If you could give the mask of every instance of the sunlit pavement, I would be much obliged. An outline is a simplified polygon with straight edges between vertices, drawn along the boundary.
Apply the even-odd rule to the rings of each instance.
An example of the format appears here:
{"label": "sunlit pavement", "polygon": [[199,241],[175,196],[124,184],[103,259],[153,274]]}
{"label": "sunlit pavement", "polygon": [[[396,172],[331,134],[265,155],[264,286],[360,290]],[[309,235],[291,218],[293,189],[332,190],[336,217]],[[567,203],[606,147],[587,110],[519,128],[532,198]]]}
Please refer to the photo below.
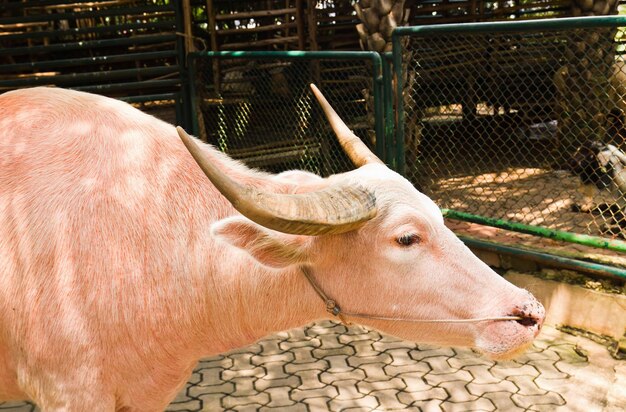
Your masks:
{"label": "sunlit pavement", "polygon": [[[626,361],[618,361],[610,357],[606,348],[588,339],[562,333],[551,327],[545,327],[535,344],[527,353],[514,361],[498,362],[489,361],[466,349],[441,348],[404,342],[358,327],[349,328],[330,322],[323,322],[303,328],[276,334],[254,345],[201,361],[186,387],[169,407],[167,411],[271,411],[401,411],[495,411],[623,411],[626,406]],[[0,411],[24,412],[37,409],[25,403],[0,403]]]}

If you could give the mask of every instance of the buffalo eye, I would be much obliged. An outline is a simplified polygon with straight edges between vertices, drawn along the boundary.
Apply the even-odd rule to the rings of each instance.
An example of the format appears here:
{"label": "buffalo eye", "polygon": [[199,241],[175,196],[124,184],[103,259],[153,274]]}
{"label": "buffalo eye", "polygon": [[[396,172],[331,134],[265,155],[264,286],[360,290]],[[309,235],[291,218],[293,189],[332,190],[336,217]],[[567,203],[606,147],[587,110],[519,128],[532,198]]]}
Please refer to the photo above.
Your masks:
{"label": "buffalo eye", "polygon": [[420,239],[419,235],[412,233],[406,233],[396,239],[397,243],[402,246],[410,246],[419,243],[421,239]]}

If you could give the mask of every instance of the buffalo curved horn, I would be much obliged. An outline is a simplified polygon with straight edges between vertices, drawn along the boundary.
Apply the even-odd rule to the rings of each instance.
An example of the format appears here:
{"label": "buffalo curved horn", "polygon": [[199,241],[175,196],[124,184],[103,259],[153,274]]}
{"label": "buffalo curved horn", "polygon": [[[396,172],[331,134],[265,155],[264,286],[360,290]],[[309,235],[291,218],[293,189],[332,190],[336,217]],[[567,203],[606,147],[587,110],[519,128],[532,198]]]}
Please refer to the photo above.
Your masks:
{"label": "buffalo curved horn", "polygon": [[332,128],[335,133],[340,144],[348,156],[355,166],[359,167],[366,164],[373,163],[385,164],[361,141],[361,139],[353,133],[343,121],[332,107],[318,88],[313,84],[309,84],[325,114]]}
{"label": "buffalo curved horn", "polygon": [[209,154],[205,153],[181,127],[176,127],[179,136],[190,153],[211,182],[231,203],[241,214],[264,227],[285,233],[307,235],[337,234],[354,230],[375,216],[377,212],[376,201],[373,193],[359,185],[335,184],[313,192],[298,194],[284,194],[265,192],[255,187],[242,185],[231,178],[211,161]]}

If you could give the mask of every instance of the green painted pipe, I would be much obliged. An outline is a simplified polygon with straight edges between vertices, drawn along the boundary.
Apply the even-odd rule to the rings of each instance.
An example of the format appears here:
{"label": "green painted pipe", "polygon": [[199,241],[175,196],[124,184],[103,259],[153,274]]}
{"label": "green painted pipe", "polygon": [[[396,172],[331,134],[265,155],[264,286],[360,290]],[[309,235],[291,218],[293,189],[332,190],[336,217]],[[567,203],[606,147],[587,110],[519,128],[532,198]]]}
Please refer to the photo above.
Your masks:
{"label": "green painted pipe", "polygon": [[518,223],[500,219],[496,219],[448,209],[441,209],[444,217],[457,220],[465,221],[508,230],[552,239],[562,241],[622,252],[626,252],[626,242],[618,240],[608,239],[594,236],[584,235],[563,231],[554,230],[546,228]]}
{"label": "green painted pipe", "polygon": [[469,237],[458,236],[468,247],[498,253],[515,256],[556,268],[568,269],[600,276],[614,278],[624,281],[626,278],[626,270],[624,269],[600,264],[569,258],[543,253],[527,249],[523,249],[484,241]]}
{"label": "green painted pipe", "polygon": [[558,18],[535,20],[511,21],[445,24],[435,25],[411,26],[396,27],[393,32],[392,37],[412,35],[440,35],[456,33],[477,33],[486,32],[490,33],[503,32],[513,32],[549,30],[565,30],[583,28],[616,27],[626,25],[626,16],[601,16],[599,17],[586,17]]}

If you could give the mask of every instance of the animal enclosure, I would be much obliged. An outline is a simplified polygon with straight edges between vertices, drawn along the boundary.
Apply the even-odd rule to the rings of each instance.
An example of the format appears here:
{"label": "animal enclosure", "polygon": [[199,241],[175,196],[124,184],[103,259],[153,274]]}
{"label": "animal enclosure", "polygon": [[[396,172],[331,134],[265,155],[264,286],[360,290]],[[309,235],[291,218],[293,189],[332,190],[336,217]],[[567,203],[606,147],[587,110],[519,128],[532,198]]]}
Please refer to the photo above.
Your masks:
{"label": "animal enclosure", "polygon": [[351,170],[350,163],[332,136],[332,132],[309,88],[310,83],[318,84],[333,102],[339,114],[357,134],[373,148],[376,141],[376,130],[382,136],[382,118],[373,114],[381,109],[380,85],[376,78],[380,68],[380,60],[375,53],[361,52],[243,52],[236,53],[223,52],[219,53],[199,53],[192,56],[191,73],[195,117],[194,131],[199,137],[249,165],[275,172],[297,168],[325,175]]}
{"label": "animal enclosure", "polygon": [[[620,154],[624,148],[625,68],[623,60],[623,29],[617,26],[617,21],[586,25],[562,19],[554,21],[422,27],[397,39],[405,46],[398,53],[402,58],[404,109],[400,132],[404,143],[405,175],[445,209],[571,232],[611,237],[623,237],[626,224],[622,210],[626,188],[622,183]],[[616,156],[613,160],[597,161],[609,144]],[[596,150],[585,149],[594,141]]]}

